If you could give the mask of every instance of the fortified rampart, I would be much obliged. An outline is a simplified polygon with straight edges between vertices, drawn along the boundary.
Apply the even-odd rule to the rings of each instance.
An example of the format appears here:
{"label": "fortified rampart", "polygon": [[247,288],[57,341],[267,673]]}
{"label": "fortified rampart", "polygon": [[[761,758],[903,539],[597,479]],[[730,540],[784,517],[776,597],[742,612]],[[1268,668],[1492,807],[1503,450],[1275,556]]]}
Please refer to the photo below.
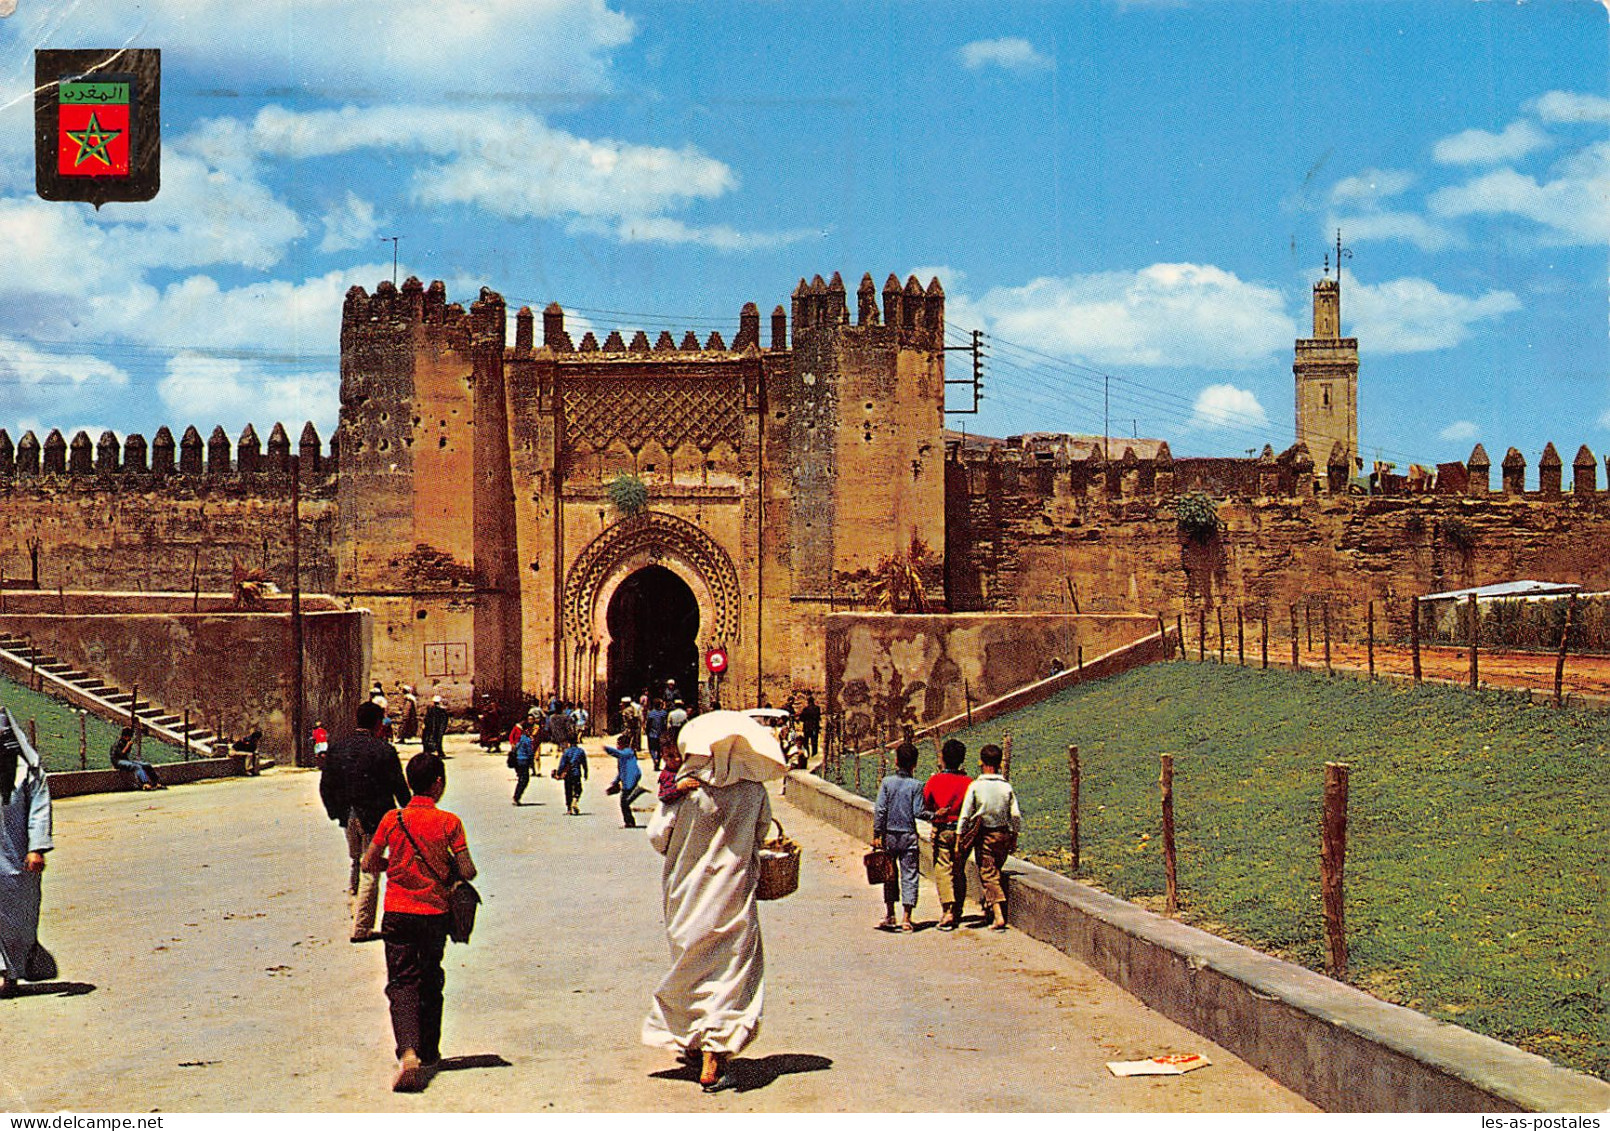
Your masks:
{"label": "fortified rampart", "polygon": [[[1327,467],[1324,490],[1317,487],[1311,460],[1303,446],[1247,461],[1174,461],[1165,446],[1148,460],[1126,451],[1117,459],[1068,460],[1046,446],[1007,443],[988,447],[948,446],[946,564],[951,608],[964,610],[1180,613],[1223,606],[1268,607],[1279,626],[1288,607],[1322,597],[1358,618],[1372,600],[1386,632],[1407,633],[1405,598],[1411,595],[1521,578],[1574,582],[1594,591],[1610,587],[1610,491],[1599,489],[1595,457],[1584,445],[1573,462],[1570,490],[1564,489],[1563,465],[1551,443],[1539,461],[1537,490],[1526,490],[1526,459],[1512,447],[1503,461],[1501,490],[1491,490],[1489,458],[1479,444],[1466,463],[1447,466],[1440,490],[1373,495],[1350,494],[1346,466]],[[1191,489],[1213,495],[1220,529],[1206,538],[1190,538],[1179,529],[1175,503]]]}
{"label": "fortified rampart", "polygon": [[[69,442],[53,429],[42,445],[31,430],[14,445],[7,431],[0,429],[0,572],[7,585],[140,591],[230,590],[236,558],[247,570],[259,569],[283,589],[290,590],[291,443],[283,425],[275,424],[265,448],[249,424],[234,445],[219,426],[205,444],[195,426],[186,429],[178,445],[167,427],[160,428],[149,446],[142,434],[130,434],[122,444],[109,430],[94,445],[82,430]],[[299,437],[302,589],[328,592],[334,584],[334,513],[337,458],[335,440],[327,457],[310,422]]]}

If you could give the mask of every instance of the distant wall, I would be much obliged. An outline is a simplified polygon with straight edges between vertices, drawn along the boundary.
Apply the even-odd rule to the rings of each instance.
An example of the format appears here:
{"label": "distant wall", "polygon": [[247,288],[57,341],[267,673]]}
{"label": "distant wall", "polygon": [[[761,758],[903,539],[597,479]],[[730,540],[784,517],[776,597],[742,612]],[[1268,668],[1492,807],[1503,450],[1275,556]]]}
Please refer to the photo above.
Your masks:
{"label": "distant wall", "polygon": [[[68,612],[17,610],[21,596],[54,604],[55,594],[6,594],[6,612],[0,615],[0,632],[30,636],[39,649],[128,691],[137,686],[140,697],[179,715],[189,708],[198,727],[221,725],[225,734],[235,738],[260,725],[265,733],[260,750],[285,764],[293,762],[291,617],[283,606],[271,612],[179,611],[73,612],[78,600],[101,611],[116,594],[66,594]],[[320,718],[336,733],[347,728],[365,694],[370,644],[369,614],[364,609],[344,610],[327,598],[309,598],[303,615],[305,712],[308,726]],[[154,599],[135,595],[130,602],[134,608],[188,600],[168,595]]]}
{"label": "distant wall", "polygon": [[827,710],[843,713],[845,743],[855,746],[870,739],[896,736],[902,722],[920,727],[964,712],[968,706],[987,702],[1047,676],[1054,658],[1070,669],[1076,666],[1081,647],[1087,660],[1157,632],[1156,618],[1135,615],[1013,614],[912,615],[845,613],[826,618]]}

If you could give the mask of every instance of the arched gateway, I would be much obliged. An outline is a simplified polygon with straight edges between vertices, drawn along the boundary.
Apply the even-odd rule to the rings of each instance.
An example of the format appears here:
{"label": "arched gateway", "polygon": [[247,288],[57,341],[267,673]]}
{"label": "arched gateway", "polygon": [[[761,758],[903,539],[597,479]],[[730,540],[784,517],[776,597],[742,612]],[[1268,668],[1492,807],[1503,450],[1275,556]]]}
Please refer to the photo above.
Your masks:
{"label": "arched gateway", "polygon": [[649,512],[617,522],[592,541],[568,571],[564,588],[563,662],[571,677],[563,681],[571,696],[586,702],[600,720],[613,717],[613,707],[621,695],[637,692],[651,680],[673,679],[694,698],[699,650],[713,645],[732,646],[741,637],[741,592],[737,570],[723,548],[696,524],[666,513]]}

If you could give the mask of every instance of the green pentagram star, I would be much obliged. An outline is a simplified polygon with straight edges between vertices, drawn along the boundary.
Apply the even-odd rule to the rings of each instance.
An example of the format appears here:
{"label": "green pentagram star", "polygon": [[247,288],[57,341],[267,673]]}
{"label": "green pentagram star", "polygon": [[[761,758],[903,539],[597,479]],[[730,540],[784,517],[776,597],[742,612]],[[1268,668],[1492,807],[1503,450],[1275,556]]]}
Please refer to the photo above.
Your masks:
{"label": "green pentagram star", "polygon": [[122,134],[122,130],[104,129],[99,125],[96,114],[92,113],[85,129],[81,131],[66,131],[69,138],[78,145],[79,151],[73,162],[75,168],[86,160],[95,159],[111,168],[112,162],[106,148],[110,142]]}

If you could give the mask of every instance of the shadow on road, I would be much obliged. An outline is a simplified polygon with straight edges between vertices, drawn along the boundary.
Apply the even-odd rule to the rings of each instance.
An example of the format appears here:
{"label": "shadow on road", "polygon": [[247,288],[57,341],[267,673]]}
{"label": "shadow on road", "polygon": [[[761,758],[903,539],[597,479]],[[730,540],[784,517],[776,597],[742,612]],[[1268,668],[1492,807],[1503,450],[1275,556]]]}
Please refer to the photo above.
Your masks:
{"label": "shadow on road", "polygon": [[486,1053],[442,1058],[435,1067],[438,1072],[483,1068],[491,1068],[512,1067],[512,1064],[498,1054]]}
{"label": "shadow on road", "polygon": [[[779,1076],[827,1070],[834,1064],[830,1058],[812,1054],[784,1053],[770,1055],[756,1059],[737,1057],[730,1062],[730,1070],[736,1081],[735,1090],[740,1093],[761,1089],[773,1083]],[[697,1083],[700,1069],[696,1063],[650,1073],[652,1079],[680,1080]]]}
{"label": "shadow on road", "polygon": [[98,988],[95,984],[71,981],[52,981],[29,984],[20,984],[14,987],[7,996],[13,997],[43,996],[52,994],[65,997],[80,996],[93,992]]}

